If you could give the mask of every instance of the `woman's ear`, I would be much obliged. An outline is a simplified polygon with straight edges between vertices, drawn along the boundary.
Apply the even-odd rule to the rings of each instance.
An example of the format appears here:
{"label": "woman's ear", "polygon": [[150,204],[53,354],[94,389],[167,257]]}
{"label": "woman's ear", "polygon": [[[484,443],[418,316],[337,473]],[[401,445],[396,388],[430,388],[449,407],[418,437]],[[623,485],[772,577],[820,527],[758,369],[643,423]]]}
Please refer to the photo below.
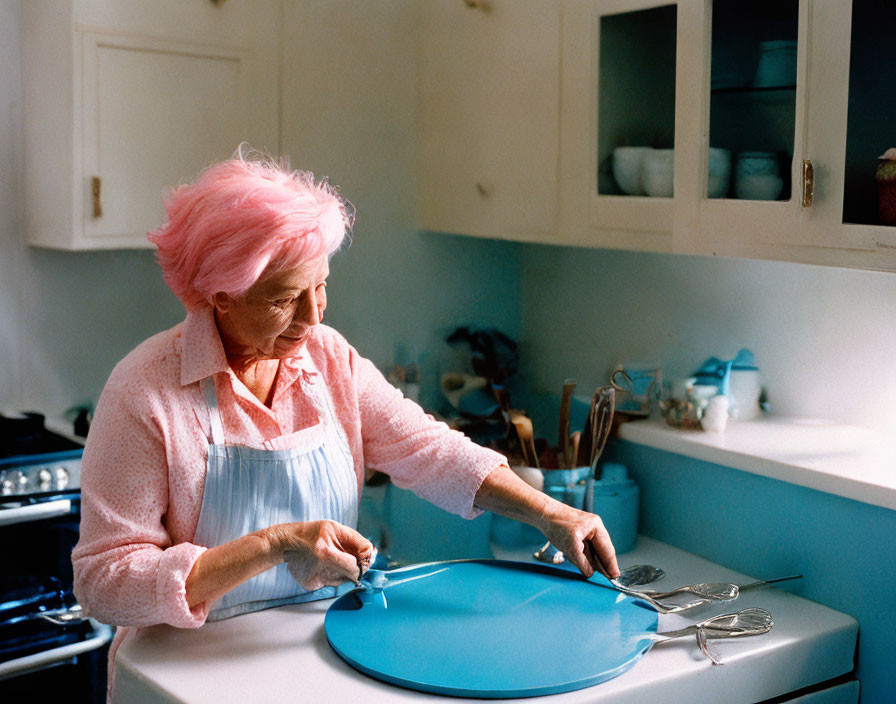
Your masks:
{"label": "woman's ear", "polygon": [[228,312],[232,300],[230,296],[222,291],[217,293],[213,294],[211,302],[215,310],[220,313],[224,313]]}

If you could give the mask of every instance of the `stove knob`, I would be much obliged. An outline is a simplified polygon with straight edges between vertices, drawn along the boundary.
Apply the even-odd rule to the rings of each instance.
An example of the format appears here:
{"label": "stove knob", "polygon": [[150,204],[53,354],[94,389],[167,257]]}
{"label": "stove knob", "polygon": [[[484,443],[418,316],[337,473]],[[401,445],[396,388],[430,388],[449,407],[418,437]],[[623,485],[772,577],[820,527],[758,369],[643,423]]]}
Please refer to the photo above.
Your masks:
{"label": "stove knob", "polygon": [[53,478],[53,474],[47,467],[41,467],[38,473],[38,480],[42,488],[48,486],[52,482]]}
{"label": "stove knob", "polygon": [[8,475],[8,471],[3,471],[0,475],[0,492],[3,495],[9,495],[13,493],[15,489],[15,483]]}
{"label": "stove knob", "polygon": [[70,476],[68,470],[63,466],[57,466],[54,470],[55,483],[57,488],[64,488],[68,485]]}
{"label": "stove knob", "polygon": [[29,480],[26,474],[20,470],[7,470],[4,482],[5,487],[8,480],[10,487],[10,493],[23,493],[29,482]]}

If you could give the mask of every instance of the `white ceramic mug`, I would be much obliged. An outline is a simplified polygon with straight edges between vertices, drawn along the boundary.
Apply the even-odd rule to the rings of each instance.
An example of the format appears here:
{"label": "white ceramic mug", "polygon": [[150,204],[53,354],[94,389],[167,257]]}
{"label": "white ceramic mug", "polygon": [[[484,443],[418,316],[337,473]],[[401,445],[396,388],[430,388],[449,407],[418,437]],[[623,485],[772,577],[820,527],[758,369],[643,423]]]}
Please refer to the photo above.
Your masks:
{"label": "white ceramic mug", "polygon": [[644,195],[644,190],[641,175],[643,162],[645,155],[652,151],[652,147],[640,146],[632,146],[628,147],[619,147],[613,150],[613,161],[612,165],[614,178],[622,191],[628,195]]}

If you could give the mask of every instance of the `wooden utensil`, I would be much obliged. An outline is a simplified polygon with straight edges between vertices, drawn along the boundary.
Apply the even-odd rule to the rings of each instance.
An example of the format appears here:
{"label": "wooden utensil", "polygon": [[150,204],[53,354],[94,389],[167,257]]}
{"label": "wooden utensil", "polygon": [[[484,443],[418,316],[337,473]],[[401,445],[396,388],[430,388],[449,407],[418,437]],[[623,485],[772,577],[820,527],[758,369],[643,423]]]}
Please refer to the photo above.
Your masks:
{"label": "wooden utensil", "polygon": [[530,419],[524,415],[520,414],[516,414],[511,417],[511,421],[515,428],[520,441],[523,453],[524,459],[528,466],[539,467],[538,458],[534,442],[534,431],[532,423]]}
{"label": "wooden utensil", "polygon": [[570,461],[569,468],[573,468],[579,466],[578,461],[579,449],[582,432],[580,431],[575,431],[570,438]]}
{"label": "wooden utensil", "polygon": [[564,468],[572,468],[572,460],[570,456],[569,435],[569,424],[571,401],[573,393],[576,387],[576,380],[570,378],[565,380],[562,393],[558,435],[558,448],[561,454],[562,463]]}

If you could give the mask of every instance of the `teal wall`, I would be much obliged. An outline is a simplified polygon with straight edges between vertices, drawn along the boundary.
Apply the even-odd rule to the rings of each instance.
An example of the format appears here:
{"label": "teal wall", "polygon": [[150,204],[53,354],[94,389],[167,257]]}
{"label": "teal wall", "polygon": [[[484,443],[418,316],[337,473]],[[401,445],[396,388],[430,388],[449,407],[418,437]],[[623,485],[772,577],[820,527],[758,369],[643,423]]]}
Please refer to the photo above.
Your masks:
{"label": "teal wall", "polygon": [[805,579],[780,587],[855,617],[859,623],[857,670],[863,704],[889,704],[895,700],[893,638],[896,628],[893,579],[896,574],[896,511],[886,509],[625,441],[617,441],[609,447],[608,456],[627,465],[640,488],[640,532],[759,579],[801,573]]}

